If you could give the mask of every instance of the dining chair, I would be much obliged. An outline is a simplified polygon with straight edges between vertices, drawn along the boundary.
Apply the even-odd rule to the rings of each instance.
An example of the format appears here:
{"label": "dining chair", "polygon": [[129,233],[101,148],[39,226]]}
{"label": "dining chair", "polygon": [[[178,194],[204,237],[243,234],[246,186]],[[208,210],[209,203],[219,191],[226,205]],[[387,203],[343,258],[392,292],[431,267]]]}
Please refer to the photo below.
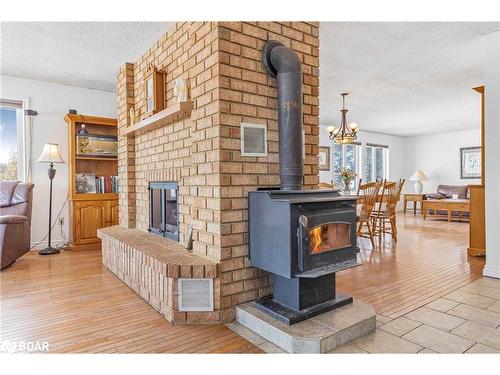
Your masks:
{"label": "dining chair", "polygon": [[404,179],[397,182],[384,180],[382,187],[382,197],[387,196],[387,199],[381,199],[377,210],[371,213],[372,226],[374,233],[374,235],[379,236],[379,245],[381,245],[382,238],[388,233],[396,242],[397,240],[396,205],[400,198],[401,191],[404,183]]}
{"label": "dining chair", "polygon": [[357,189],[356,194],[358,197],[360,194],[360,190],[362,183],[362,179],[361,177],[358,181]]}
{"label": "dining chair", "polygon": [[[382,185],[382,182],[372,182],[360,185],[358,191],[358,195],[363,196],[363,200],[361,206],[357,219],[358,225],[356,233],[358,237],[362,237],[369,238],[373,248],[375,248],[374,233],[371,216],[373,209],[378,198],[378,194]],[[366,226],[366,231],[362,231],[364,226]]]}

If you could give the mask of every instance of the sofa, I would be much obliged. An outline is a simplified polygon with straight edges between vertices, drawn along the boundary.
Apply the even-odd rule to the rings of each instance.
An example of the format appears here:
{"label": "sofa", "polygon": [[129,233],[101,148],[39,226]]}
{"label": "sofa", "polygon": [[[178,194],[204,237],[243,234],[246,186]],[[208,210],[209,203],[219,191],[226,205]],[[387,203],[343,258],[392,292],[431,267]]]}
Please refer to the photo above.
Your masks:
{"label": "sofa", "polygon": [[4,269],[12,264],[20,257],[30,250],[31,217],[32,207],[32,193],[34,185],[30,183],[25,183],[18,181],[0,181],[0,269]]}
{"label": "sofa", "polygon": [[[424,197],[427,200],[452,199],[454,194],[458,194],[458,199],[470,199],[470,190],[468,185],[438,185],[437,192],[435,193],[428,194]],[[452,211],[452,216],[458,216],[469,217],[469,212],[463,212],[463,213]],[[437,210],[437,214],[441,215],[445,215],[446,213],[445,211]]]}
{"label": "sofa", "polygon": [[428,199],[451,199],[453,196],[453,194],[457,194],[459,199],[470,199],[470,188],[466,185],[462,186],[448,185],[439,185],[436,193],[427,194],[425,198]]}

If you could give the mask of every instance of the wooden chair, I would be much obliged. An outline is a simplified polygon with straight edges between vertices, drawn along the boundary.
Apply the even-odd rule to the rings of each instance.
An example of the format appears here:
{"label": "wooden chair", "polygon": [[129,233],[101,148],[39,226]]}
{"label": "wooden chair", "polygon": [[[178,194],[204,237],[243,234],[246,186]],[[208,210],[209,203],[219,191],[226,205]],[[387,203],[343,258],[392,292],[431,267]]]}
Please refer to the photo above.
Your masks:
{"label": "wooden chair", "polygon": [[[378,198],[378,194],[382,185],[382,182],[371,182],[359,186],[358,193],[359,196],[361,192],[364,199],[357,219],[358,225],[356,233],[358,237],[365,237],[370,239],[373,248],[375,247],[374,236],[374,232],[373,227],[371,223],[372,219],[371,218],[372,211]],[[366,225],[367,229],[365,232],[361,229]]]}
{"label": "wooden chair", "polygon": [[360,190],[362,183],[362,178],[360,178],[358,182],[356,195],[359,196],[360,194]]}
{"label": "wooden chair", "polygon": [[[383,181],[382,196],[388,195],[386,199],[382,199],[376,211],[371,213],[372,225],[374,233],[379,236],[379,246],[386,233],[391,235],[396,242],[397,240],[396,205],[400,198],[401,191],[405,180],[403,179],[397,182],[387,181]],[[389,224],[389,228],[385,227]]]}
{"label": "wooden chair", "polygon": [[319,188],[322,189],[333,189],[333,184],[329,183],[321,182],[319,184]]}

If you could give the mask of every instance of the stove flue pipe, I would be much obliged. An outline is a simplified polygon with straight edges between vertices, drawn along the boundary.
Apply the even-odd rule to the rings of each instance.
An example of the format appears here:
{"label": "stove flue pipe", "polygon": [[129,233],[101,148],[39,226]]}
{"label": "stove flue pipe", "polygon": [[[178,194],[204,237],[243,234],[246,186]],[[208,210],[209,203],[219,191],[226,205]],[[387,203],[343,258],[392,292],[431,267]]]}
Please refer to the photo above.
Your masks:
{"label": "stove flue pipe", "polygon": [[303,144],[302,121],[302,81],[301,62],[293,50],[276,41],[268,41],[262,50],[262,61],[265,69],[269,75],[277,79],[277,96],[279,135],[280,185],[281,190],[301,190],[303,177]]}

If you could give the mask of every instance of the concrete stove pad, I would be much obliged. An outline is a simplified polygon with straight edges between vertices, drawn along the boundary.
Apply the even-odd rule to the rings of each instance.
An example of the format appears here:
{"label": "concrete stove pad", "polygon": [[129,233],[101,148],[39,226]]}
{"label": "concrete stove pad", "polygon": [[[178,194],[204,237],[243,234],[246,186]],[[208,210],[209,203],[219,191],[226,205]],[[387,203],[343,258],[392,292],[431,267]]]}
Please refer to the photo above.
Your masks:
{"label": "concrete stove pad", "polygon": [[326,353],[339,346],[375,331],[376,325],[375,319],[376,313],[370,305],[355,300],[352,304],[325,313],[289,326],[273,318],[255,307],[255,301],[236,306],[236,321],[289,353]]}

